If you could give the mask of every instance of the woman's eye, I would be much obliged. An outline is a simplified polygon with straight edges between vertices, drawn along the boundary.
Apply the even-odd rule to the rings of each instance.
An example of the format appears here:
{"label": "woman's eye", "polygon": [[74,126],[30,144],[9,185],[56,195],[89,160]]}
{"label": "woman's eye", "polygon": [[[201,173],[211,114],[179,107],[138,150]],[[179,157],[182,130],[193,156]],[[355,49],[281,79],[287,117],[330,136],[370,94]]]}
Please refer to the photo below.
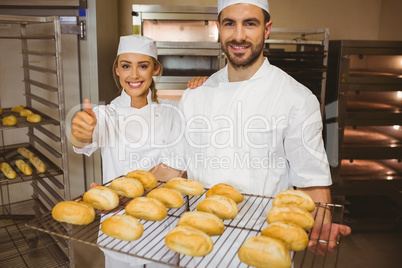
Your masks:
{"label": "woman's eye", "polygon": [[147,69],[148,67],[148,65],[140,65],[139,68],[142,69]]}
{"label": "woman's eye", "polygon": [[129,68],[131,66],[127,65],[122,65],[122,68],[125,69]]}

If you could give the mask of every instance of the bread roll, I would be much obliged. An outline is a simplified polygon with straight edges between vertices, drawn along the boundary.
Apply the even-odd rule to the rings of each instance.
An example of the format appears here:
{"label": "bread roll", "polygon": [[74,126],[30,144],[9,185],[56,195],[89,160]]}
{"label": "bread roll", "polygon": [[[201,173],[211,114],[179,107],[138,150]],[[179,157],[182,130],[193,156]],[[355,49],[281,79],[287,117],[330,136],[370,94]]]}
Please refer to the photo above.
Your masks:
{"label": "bread roll", "polygon": [[235,201],[232,199],[225,196],[215,195],[217,196],[214,196],[208,197],[201,201],[197,206],[197,211],[207,212],[210,213],[214,214],[220,218],[223,219],[233,219],[237,216],[238,212],[238,207]]}
{"label": "bread roll", "polygon": [[109,186],[109,188],[113,190],[119,195],[131,198],[133,198],[141,196],[144,194],[144,189],[142,184],[137,180],[130,178],[120,177],[122,178],[117,178],[113,180]]}
{"label": "bread roll", "polygon": [[196,211],[190,211],[184,213],[180,218],[178,222],[178,226],[189,226],[204,232],[210,236],[221,235],[224,230],[224,225],[221,219],[215,215],[211,213]]}
{"label": "bread roll", "polygon": [[311,198],[308,194],[304,192],[299,190],[290,189],[281,192],[277,194],[273,201],[273,206],[288,205],[292,205],[297,206],[310,212],[312,212],[315,208],[315,204]]}
{"label": "bread roll", "polygon": [[139,219],[151,221],[160,221],[164,219],[167,215],[167,210],[165,205],[160,201],[154,198],[142,197],[137,197],[128,203],[125,209],[125,213]]}
{"label": "bread roll", "polygon": [[96,186],[87,191],[83,196],[83,201],[88,203],[92,205],[95,209],[106,210],[111,210],[117,207],[119,203],[119,198],[117,194],[117,193],[105,186]]}
{"label": "bread roll", "polygon": [[111,237],[127,241],[133,241],[138,239],[142,236],[143,232],[143,225],[135,218],[131,216],[127,215],[115,215],[106,219],[102,222],[101,227],[102,232]]}
{"label": "bread roll", "polygon": [[274,206],[268,213],[266,220],[269,223],[280,221],[290,222],[298,225],[307,231],[311,229],[314,225],[314,219],[312,215],[308,211],[295,206]]}
{"label": "bread roll", "polygon": [[30,110],[28,109],[24,109],[19,112],[21,113],[19,113],[21,117],[28,117],[28,116],[33,114],[34,113]]}
{"label": "bread roll", "polygon": [[299,251],[303,250],[307,247],[308,243],[308,236],[306,232],[298,225],[288,222],[274,222],[269,224],[266,228],[262,230],[261,235],[270,237],[278,239],[284,242],[286,247],[291,251]]}
{"label": "bread roll", "polygon": [[212,251],[213,247],[213,243],[212,239],[208,235],[201,231],[196,229],[189,226],[177,226],[168,233],[165,238],[165,243],[168,248],[178,253],[179,253],[195,257],[199,257],[204,256],[208,254]]}
{"label": "bread roll", "polygon": [[17,122],[18,122],[16,117],[12,115],[11,115],[7,117],[4,117],[2,120],[3,125],[6,126],[12,126],[17,124]]}
{"label": "bread roll", "polygon": [[148,193],[147,196],[148,197],[157,199],[163,203],[167,208],[179,208],[184,204],[184,200],[182,194],[178,191],[172,189],[164,188],[156,188]]}
{"label": "bread roll", "polygon": [[33,123],[37,123],[41,122],[41,118],[42,119],[40,115],[38,114],[31,114],[33,115],[28,115],[27,117],[27,121]]}
{"label": "bread roll", "polygon": [[4,162],[3,161],[0,165],[0,168],[4,175],[9,179],[15,179],[17,175],[17,174],[8,163]]}
{"label": "bread roll", "polygon": [[0,115],[4,114],[3,113],[3,110],[0,106]]}
{"label": "bread roll", "polygon": [[227,184],[221,183],[215,185],[206,192],[206,197],[209,197],[215,195],[222,195],[228,197],[232,199],[237,203],[241,203],[243,200],[243,195],[238,192],[233,186]]}
{"label": "bread roll", "polygon": [[17,149],[17,152],[27,159],[31,159],[30,158],[35,156],[35,154],[28,149],[23,147],[21,147]]}
{"label": "bread roll", "polygon": [[32,175],[32,171],[33,171],[30,165],[29,165],[22,160],[16,160],[15,163],[19,170],[20,169],[22,173],[23,171],[23,174],[28,175]]}
{"label": "bread roll", "polygon": [[25,107],[23,105],[20,105],[12,107],[11,111],[18,113],[20,113]]}
{"label": "bread roll", "polygon": [[56,221],[69,223],[77,225],[85,225],[89,224],[94,221],[95,217],[95,210],[91,205],[84,202],[63,201],[56,204],[52,210],[52,216]]}
{"label": "bread roll", "polygon": [[271,268],[290,268],[292,263],[290,255],[284,244],[279,240],[273,238],[262,236],[257,236],[249,238],[243,243],[238,252],[238,256],[240,260],[246,264],[254,267]]}
{"label": "bread roll", "polygon": [[46,166],[44,164],[38,157],[34,156],[30,158],[29,159],[29,160],[39,173],[44,173],[46,170]]}
{"label": "bread roll", "polygon": [[133,178],[139,180],[142,184],[145,190],[146,189],[151,189],[157,186],[157,180],[155,176],[151,172],[142,170],[136,170],[127,174],[125,177],[129,178]]}
{"label": "bread roll", "polygon": [[174,189],[180,192],[184,195],[189,195],[193,196],[198,195],[202,195],[204,192],[204,186],[200,183],[198,181],[185,179],[184,178],[176,177],[177,178],[173,178],[166,183],[164,187],[171,189]]}

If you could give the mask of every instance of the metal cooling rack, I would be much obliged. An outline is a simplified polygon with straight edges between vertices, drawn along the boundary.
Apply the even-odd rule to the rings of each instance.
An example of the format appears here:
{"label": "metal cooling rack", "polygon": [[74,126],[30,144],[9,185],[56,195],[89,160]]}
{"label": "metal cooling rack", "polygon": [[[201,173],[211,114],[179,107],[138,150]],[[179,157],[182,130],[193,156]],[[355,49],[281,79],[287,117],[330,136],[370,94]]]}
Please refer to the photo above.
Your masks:
{"label": "metal cooling rack", "polygon": [[[177,221],[184,212],[190,210],[195,212],[197,204],[205,198],[205,193],[200,196],[185,196],[185,205],[178,209],[168,209],[168,216],[163,221],[157,222],[140,220],[144,227],[144,233],[138,241],[129,242],[116,239],[107,236],[100,231],[100,222],[102,218],[124,213],[125,206],[130,202],[130,198],[120,197],[120,204],[115,210],[111,211],[96,210],[96,220],[87,226],[80,226],[57,222],[52,217],[50,212],[27,223],[28,227],[53,235],[74,240],[113,251],[175,267],[247,267],[247,265],[241,262],[237,255],[239,248],[247,238],[258,235],[267,225],[266,216],[271,207],[273,198],[261,196],[244,194],[244,201],[239,204],[239,214],[234,220],[224,220],[225,230],[222,235],[211,237],[215,246],[211,253],[203,257],[193,257],[173,252],[165,246],[164,239],[167,232],[177,225]],[[339,245],[337,251],[325,256],[319,256],[308,250],[292,253],[292,258],[296,267],[336,267],[339,250]],[[318,210],[326,210],[322,213],[332,213],[332,223],[342,224],[344,206],[335,204],[317,204]],[[320,241],[328,244],[329,238],[320,236]],[[157,187],[161,187],[165,183],[161,182]]]}

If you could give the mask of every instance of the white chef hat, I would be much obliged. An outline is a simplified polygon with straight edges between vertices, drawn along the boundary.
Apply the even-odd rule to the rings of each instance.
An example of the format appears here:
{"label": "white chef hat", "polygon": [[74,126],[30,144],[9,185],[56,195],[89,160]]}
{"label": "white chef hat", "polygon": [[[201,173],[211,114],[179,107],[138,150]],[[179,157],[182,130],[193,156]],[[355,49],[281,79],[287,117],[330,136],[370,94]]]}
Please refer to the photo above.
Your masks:
{"label": "white chef hat", "polygon": [[119,45],[118,47],[117,56],[124,53],[135,53],[147,55],[153,57],[157,60],[157,51],[156,42],[153,40],[147,37],[138,35],[131,35],[127,36],[121,36],[120,39]]}
{"label": "white chef hat", "polygon": [[257,6],[266,11],[269,13],[269,9],[268,0],[218,0],[218,14],[225,8],[232,5],[242,3],[247,4],[251,4]]}

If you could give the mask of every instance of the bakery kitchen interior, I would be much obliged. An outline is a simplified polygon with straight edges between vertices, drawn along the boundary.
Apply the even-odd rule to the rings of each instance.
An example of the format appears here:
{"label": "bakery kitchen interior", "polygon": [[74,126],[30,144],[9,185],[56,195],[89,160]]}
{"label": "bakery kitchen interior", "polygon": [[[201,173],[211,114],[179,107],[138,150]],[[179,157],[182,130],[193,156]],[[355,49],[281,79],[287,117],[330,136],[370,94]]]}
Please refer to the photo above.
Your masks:
{"label": "bakery kitchen interior", "polygon": [[[53,1],[25,0],[1,0],[0,5],[0,134],[0,208],[0,267],[105,267],[105,257],[98,244],[130,255],[122,237],[108,231],[107,224],[115,224],[105,220],[104,231],[108,236],[99,233],[103,207],[81,206],[79,210],[88,210],[86,218],[80,216],[81,226],[57,221],[59,214],[51,215],[52,208],[64,201],[77,200],[90,190],[93,182],[102,185],[102,161],[100,149],[89,157],[75,153],[69,141],[72,117],[82,109],[83,99],[89,99],[93,106],[110,103],[118,94],[112,74],[112,65],[115,58],[120,36],[135,34],[149,37],[157,41],[159,59],[165,70],[157,85],[159,98],[179,100],[190,78],[211,75],[225,66],[226,60],[222,51],[216,25],[217,15],[217,0],[64,0]],[[349,0],[330,1],[310,0],[298,1],[268,0],[273,27],[269,38],[265,41],[263,54],[275,65],[309,88],[319,101],[323,125],[323,138],[332,175],[332,201],[323,209],[332,213],[332,222],[345,224],[352,228],[352,235],[329,242],[323,238],[325,244],[337,244],[335,251],[324,257],[307,250],[297,251],[293,258],[294,267],[400,267],[402,258],[400,242],[402,238],[402,107],[402,16],[402,0]],[[180,266],[219,267],[246,266],[238,257],[235,243],[220,257],[212,257],[223,241],[240,240],[257,236],[265,226],[242,226],[242,215],[249,219],[244,210],[251,202],[262,205],[273,201],[267,197],[240,195],[237,201],[230,201],[231,215],[221,215],[218,224],[211,237],[197,234],[209,246],[204,253],[205,257],[192,257],[180,251]],[[149,231],[149,222],[162,223],[155,230],[166,229],[163,219],[179,218],[185,211],[175,205],[208,211],[209,204],[202,203],[205,188],[195,195],[173,193],[176,203],[163,203],[167,210],[141,221],[144,235]],[[157,256],[148,256],[145,249],[150,246],[143,237],[138,242],[143,244],[144,251],[132,250],[137,256],[158,261]],[[117,196],[112,192],[112,206],[124,207],[133,198]],[[160,251],[171,255],[175,248],[162,240]],[[154,186],[152,178],[151,186],[140,186],[137,195],[148,193]],[[208,217],[198,221],[216,221],[216,217]],[[159,197],[166,193],[154,192],[152,196]],[[129,239],[137,239],[142,235],[137,233]],[[90,203],[91,198],[88,194],[84,199]],[[178,262],[166,262],[172,267]],[[108,188],[121,187],[107,184]],[[161,206],[158,200],[153,206]],[[135,206],[130,207],[135,215]]]}

